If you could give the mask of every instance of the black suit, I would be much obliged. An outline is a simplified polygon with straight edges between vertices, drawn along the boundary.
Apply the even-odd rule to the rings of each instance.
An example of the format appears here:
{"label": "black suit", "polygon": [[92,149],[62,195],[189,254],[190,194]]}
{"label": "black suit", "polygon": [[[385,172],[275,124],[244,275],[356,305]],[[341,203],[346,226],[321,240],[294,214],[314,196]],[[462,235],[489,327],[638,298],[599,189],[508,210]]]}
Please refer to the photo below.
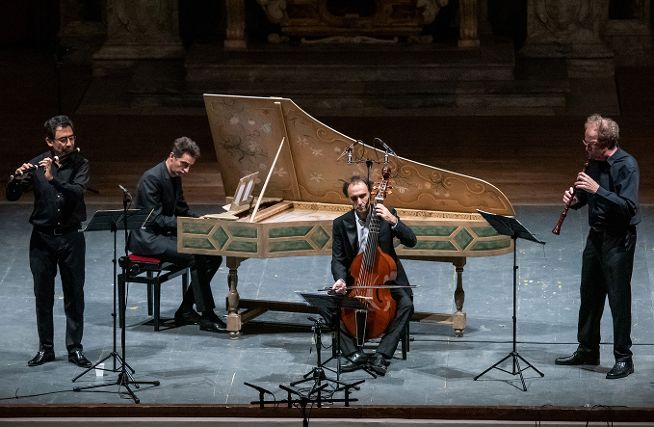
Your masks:
{"label": "black suit", "polygon": [[[349,272],[350,267],[359,250],[356,221],[356,214],[353,210],[333,220],[332,258],[331,267],[334,280],[343,279],[349,287],[354,284],[354,279]],[[413,313],[412,293],[409,288],[394,288],[390,290],[397,303],[397,311],[395,317],[386,330],[376,351],[389,359],[393,356],[406,325]],[[380,220],[378,244],[382,251],[391,256],[397,264],[397,279],[387,284],[410,285],[401,263],[398,258],[393,245],[393,237],[398,238],[402,244],[408,247],[416,246],[417,240],[412,230],[398,219],[396,226],[392,228],[388,222]],[[355,340],[348,333],[341,332],[341,348],[344,354],[349,355],[357,350]],[[397,217],[396,210],[390,209],[391,213]]]}
{"label": "black suit", "polygon": [[145,172],[139,181],[136,200],[136,208],[155,209],[144,229],[137,230],[130,233],[128,245],[129,250],[138,255],[150,256],[180,265],[187,265],[191,267],[192,278],[191,285],[184,296],[184,303],[188,309],[195,302],[198,311],[204,312],[212,310],[215,306],[210,285],[211,280],[222,262],[222,257],[185,254],[177,252],[177,217],[198,217],[190,209],[184,198],[181,177],[171,177],[164,161]]}

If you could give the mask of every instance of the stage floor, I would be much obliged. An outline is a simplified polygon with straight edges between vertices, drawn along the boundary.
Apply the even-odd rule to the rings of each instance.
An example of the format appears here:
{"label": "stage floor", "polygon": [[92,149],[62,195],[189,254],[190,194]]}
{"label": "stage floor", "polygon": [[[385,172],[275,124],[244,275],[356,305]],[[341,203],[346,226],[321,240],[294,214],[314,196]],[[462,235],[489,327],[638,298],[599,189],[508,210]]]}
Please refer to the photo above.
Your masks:
{"label": "stage floor", "polygon": [[[406,361],[401,359],[399,349],[386,376],[374,379],[361,371],[342,375],[342,382],[366,381],[352,395],[356,406],[375,405],[446,406],[450,405],[497,406],[654,408],[654,284],[650,267],[654,264],[654,206],[643,206],[633,278],[632,331],[635,373],[622,380],[606,380],[605,375],[613,364],[611,314],[607,303],[602,324],[601,366],[592,368],[554,366],[554,358],[575,351],[580,261],[586,230],[586,212],[571,212],[559,238],[549,233],[560,212],[560,206],[516,206],[517,218],[548,244],[543,246],[527,241],[518,241],[517,352],[545,375],[541,378],[532,368],[523,371],[528,391],[523,391],[519,377],[493,369],[475,382],[474,377],[512,350],[512,255],[468,259],[463,276],[466,295],[467,328],[463,337],[454,337],[450,326],[411,322],[411,347]],[[235,340],[227,334],[203,332],[195,325],[156,331],[144,323],[147,319],[145,286],[135,283],[128,288],[126,357],[137,381],[160,381],[160,386],[143,386],[135,392],[142,404],[240,405],[258,399],[258,392],[243,383],[248,382],[272,391],[276,400],[287,398],[280,386],[298,380],[315,365],[316,355],[307,314],[270,312],[259,319],[283,325],[251,325]],[[0,237],[2,245],[0,294],[4,307],[0,312],[0,377],[0,405],[43,404],[128,404],[133,402],[116,384],[91,391],[73,392],[73,387],[115,382],[116,374],[108,371],[100,378],[92,371],[74,383],[70,381],[83,370],[67,362],[64,339],[63,294],[57,281],[55,309],[55,362],[32,368],[25,365],[38,349],[32,281],[27,258],[30,204],[0,203]],[[331,283],[328,257],[308,257],[244,261],[239,271],[240,298],[302,302],[296,291],[314,291]],[[112,352],[113,241],[111,232],[88,232],[85,326],[84,343],[86,355],[95,362]],[[415,311],[449,312],[453,309],[454,271],[450,264],[405,260],[405,268],[415,288]],[[180,278],[162,287],[161,315],[171,317],[180,301]],[[224,314],[223,298],[226,293],[227,269],[223,264],[212,283],[219,314]],[[88,212],[117,206],[92,204]],[[288,323],[308,327],[300,330],[288,327]],[[332,353],[326,347],[322,352],[323,360]],[[119,253],[124,240],[118,235]],[[323,345],[332,343],[325,334]]]}

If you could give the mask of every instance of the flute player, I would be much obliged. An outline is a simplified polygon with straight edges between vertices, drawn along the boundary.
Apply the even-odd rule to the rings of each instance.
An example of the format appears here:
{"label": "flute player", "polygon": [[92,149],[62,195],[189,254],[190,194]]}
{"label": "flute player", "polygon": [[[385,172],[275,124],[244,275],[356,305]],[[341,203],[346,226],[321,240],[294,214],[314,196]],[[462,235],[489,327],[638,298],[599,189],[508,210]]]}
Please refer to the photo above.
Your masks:
{"label": "flute player", "polygon": [[571,356],[557,358],[555,364],[560,365],[600,365],[600,324],[607,295],[612,315],[615,364],[606,375],[607,379],[623,378],[634,372],[631,348],[631,280],[636,242],[636,226],[640,221],[638,197],[639,189],[639,170],[637,160],[619,146],[619,128],[617,123],[611,119],[595,114],[586,119],[583,143],[590,161],[586,172],[579,172],[573,187],[564,192],[563,203],[575,209],[588,205],[588,216],[590,228],[582,258],[580,294],[581,299],[578,322],[578,348]]}
{"label": "flute player", "polygon": [[[30,268],[33,276],[39,349],[36,355],[28,361],[28,366],[32,367],[55,360],[53,315],[55,280],[58,267],[61,278],[66,319],[66,346],[68,354],[68,361],[82,367],[91,367],[91,362],[84,356],[82,343],[83,329],[85,267],[85,238],[80,229],[81,222],[86,219],[86,209],[84,195],[89,178],[89,162],[76,152],[73,122],[67,116],[59,115],[48,119],[44,124],[45,138],[48,150],[16,169],[14,177],[7,185],[6,198],[10,201],[18,200],[25,191],[32,190],[34,194],[34,206],[30,219],[33,229],[30,240],[29,253]],[[57,161],[64,157],[66,161]]]}

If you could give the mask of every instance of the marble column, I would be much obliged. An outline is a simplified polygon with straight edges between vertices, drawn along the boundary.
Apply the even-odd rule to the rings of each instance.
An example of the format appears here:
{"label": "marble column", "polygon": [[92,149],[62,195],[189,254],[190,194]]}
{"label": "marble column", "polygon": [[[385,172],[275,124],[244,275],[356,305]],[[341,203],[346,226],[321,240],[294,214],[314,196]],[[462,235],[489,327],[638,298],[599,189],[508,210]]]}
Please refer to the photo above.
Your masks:
{"label": "marble column", "polygon": [[614,74],[614,68],[613,53],[607,46],[600,37],[601,31],[608,18],[608,0],[528,0],[528,33],[526,42],[520,54],[526,57],[539,58],[560,58],[565,59],[568,71],[568,76],[572,78],[594,78],[609,77]]}
{"label": "marble column", "polygon": [[467,48],[470,47],[479,47],[480,45],[478,25],[478,0],[460,0],[459,5],[459,35],[458,46]]}
{"label": "marble column", "polygon": [[245,4],[244,0],[226,0],[226,16],[227,20],[224,44],[224,49],[245,49],[247,45],[246,38],[245,9]]}
{"label": "marble column", "polygon": [[182,59],[185,54],[179,35],[178,14],[178,5],[177,0],[107,0],[106,10],[107,22],[107,38],[105,43],[93,56],[94,75],[104,75],[131,69],[140,60],[175,60]]}
{"label": "marble column", "polygon": [[99,11],[98,16],[83,16],[89,14],[84,14],[79,0],[61,0],[59,4],[60,27],[58,35],[60,46],[60,60],[75,63],[82,63],[86,64],[90,62],[91,55],[101,47],[106,37],[106,26],[104,22],[104,15],[103,11]]}
{"label": "marble column", "polygon": [[602,33],[604,39],[616,55],[616,64],[623,66],[650,66],[654,65],[653,37],[650,19],[651,14],[649,0],[611,0],[615,2],[621,2],[628,7],[629,13],[625,16],[610,17]]}

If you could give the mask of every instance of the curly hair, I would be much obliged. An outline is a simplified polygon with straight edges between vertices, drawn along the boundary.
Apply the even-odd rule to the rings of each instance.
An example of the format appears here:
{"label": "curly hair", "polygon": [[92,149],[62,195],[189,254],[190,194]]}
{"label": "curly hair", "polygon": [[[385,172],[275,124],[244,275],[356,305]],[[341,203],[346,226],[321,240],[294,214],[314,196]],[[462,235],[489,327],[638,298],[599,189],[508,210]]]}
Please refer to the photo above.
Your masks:
{"label": "curly hair", "polygon": [[587,118],[585,125],[586,129],[592,126],[597,129],[598,137],[598,144],[602,147],[613,149],[619,144],[619,125],[613,120],[602,116],[598,114],[593,114]]}
{"label": "curly hair", "polygon": [[195,159],[200,158],[200,149],[196,142],[189,138],[184,136],[183,136],[174,140],[171,150],[172,154],[176,157],[181,157],[185,152]]}

